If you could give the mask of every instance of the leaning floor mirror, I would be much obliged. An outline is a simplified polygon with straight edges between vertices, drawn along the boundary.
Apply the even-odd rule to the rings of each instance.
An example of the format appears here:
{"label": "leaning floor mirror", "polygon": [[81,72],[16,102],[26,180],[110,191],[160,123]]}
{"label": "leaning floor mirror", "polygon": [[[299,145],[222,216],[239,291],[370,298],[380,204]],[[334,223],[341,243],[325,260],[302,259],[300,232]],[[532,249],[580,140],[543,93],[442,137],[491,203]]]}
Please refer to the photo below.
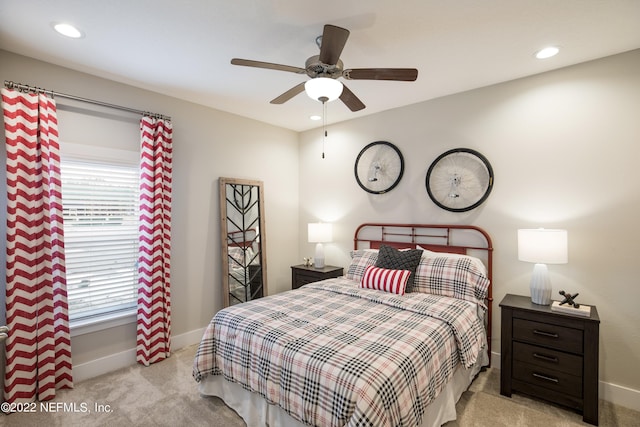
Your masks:
{"label": "leaning floor mirror", "polygon": [[221,225],[222,259],[224,307],[259,298],[267,294],[266,253],[266,246],[264,206],[264,187],[262,181],[220,177],[219,186],[221,217]]}

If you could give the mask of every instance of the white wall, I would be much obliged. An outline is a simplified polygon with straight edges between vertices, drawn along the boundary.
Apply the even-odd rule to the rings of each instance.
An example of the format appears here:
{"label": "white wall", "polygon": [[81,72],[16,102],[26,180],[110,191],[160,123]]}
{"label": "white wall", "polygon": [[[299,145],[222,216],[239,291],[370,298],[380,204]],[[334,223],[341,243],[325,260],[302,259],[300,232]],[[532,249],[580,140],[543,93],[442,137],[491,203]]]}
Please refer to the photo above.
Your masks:
{"label": "white wall", "polygon": [[[172,331],[178,345],[198,342],[201,331],[222,304],[218,190],[217,179],[221,176],[263,180],[265,189],[268,269],[268,279],[270,294],[290,288],[290,266],[297,260],[298,206],[298,135],[294,132],[158,94],[109,81],[0,50],[0,81],[9,80],[110,103],[172,116],[174,128],[172,227]],[[123,148],[132,147],[122,141],[131,135],[131,122],[135,128],[138,117],[114,110],[97,108],[58,97],[60,141],[99,143],[103,134],[92,135],[97,121],[113,123],[112,131],[123,139],[107,142]],[[135,361],[135,324],[128,324],[72,338],[72,354],[74,366],[84,366],[81,377],[91,376],[95,366],[115,366],[122,361]],[[6,205],[5,170],[3,165],[0,169],[0,236],[6,233]],[[0,276],[5,276],[5,241],[0,238]],[[0,325],[4,323],[4,289],[0,289],[1,297]],[[6,152],[3,148],[0,152],[0,163],[4,165]],[[134,148],[139,138],[134,130]],[[0,143],[4,147],[4,131]],[[116,364],[109,364],[112,357]]]}
{"label": "white wall", "polygon": [[[635,390],[636,410],[640,404],[640,308],[640,286],[637,269],[640,261],[638,214],[640,210],[640,54],[639,50],[535,76],[442,98],[329,126],[325,160],[320,159],[322,132],[318,129],[301,133],[300,162],[300,257],[313,255],[313,246],[306,242],[306,223],[319,220],[334,222],[334,243],[325,245],[327,264],[347,266],[355,227],[362,222],[385,222],[474,224],[487,230],[492,235],[494,246],[494,299],[493,352],[500,352],[500,320],[498,304],[506,293],[529,295],[528,282],[533,266],[517,260],[516,229],[529,227],[566,228],[569,234],[569,264],[549,266],[554,294],[561,289],[580,293],[579,303],[597,305],[601,321],[600,348],[600,378],[606,385],[603,398],[609,397],[623,386]],[[450,213],[440,209],[429,200],[424,183],[428,166],[442,152],[454,147],[468,147],[478,150],[488,158],[494,168],[495,184],[489,199],[480,207],[468,213]],[[384,195],[371,195],[358,188],[353,171],[355,158],[364,145],[376,140],[388,140],[399,147],[405,159],[405,175],[397,188]],[[346,108],[338,103],[330,103],[328,110]],[[360,94],[364,103],[376,94]]]}

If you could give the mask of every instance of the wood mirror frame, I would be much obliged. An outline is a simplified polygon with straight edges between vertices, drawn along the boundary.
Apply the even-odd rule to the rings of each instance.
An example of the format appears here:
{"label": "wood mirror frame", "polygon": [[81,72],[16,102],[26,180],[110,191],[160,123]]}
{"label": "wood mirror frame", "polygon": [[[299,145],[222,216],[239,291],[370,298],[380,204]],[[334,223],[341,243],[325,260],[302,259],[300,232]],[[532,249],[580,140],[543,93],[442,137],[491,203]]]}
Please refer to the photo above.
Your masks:
{"label": "wood mirror frame", "polygon": [[220,177],[219,182],[219,190],[221,217],[221,246],[223,285],[223,303],[224,307],[259,298],[267,294],[266,243],[266,233],[264,209],[264,187],[262,181]]}

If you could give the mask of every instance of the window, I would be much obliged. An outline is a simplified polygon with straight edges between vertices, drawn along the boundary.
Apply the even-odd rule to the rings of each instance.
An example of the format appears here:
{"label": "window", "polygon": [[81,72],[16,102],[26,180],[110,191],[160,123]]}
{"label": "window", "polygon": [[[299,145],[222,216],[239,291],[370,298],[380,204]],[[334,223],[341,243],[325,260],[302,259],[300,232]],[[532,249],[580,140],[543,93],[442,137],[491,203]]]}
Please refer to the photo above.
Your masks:
{"label": "window", "polygon": [[139,185],[139,173],[137,164],[110,163],[103,161],[63,158],[61,162],[62,197],[64,224],[69,315],[71,323],[116,313],[129,312],[136,308],[138,279],[137,266],[138,257]]}

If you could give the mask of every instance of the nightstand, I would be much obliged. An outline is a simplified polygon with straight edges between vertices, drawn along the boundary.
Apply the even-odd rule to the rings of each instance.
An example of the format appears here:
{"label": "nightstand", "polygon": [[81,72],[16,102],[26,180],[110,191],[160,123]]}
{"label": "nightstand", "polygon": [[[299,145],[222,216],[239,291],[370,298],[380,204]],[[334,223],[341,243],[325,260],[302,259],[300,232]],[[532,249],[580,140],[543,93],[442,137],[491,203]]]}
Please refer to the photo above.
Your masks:
{"label": "nightstand", "polygon": [[501,310],[501,378],[500,391],[502,395],[510,397],[513,391],[519,392],[569,407],[582,412],[583,421],[598,426],[599,317],[595,306],[591,306],[591,313],[589,317],[562,313],[551,310],[550,306],[539,305],[532,303],[530,297],[507,294],[500,304]]}
{"label": "nightstand", "polygon": [[304,265],[296,265],[291,267],[292,271],[292,289],[296,289],[305,284],[331,278],[335,278],[343,275],[343,268],[341,267],[325,265],[323,268],[316,268],[312,266],[309,267]]}

